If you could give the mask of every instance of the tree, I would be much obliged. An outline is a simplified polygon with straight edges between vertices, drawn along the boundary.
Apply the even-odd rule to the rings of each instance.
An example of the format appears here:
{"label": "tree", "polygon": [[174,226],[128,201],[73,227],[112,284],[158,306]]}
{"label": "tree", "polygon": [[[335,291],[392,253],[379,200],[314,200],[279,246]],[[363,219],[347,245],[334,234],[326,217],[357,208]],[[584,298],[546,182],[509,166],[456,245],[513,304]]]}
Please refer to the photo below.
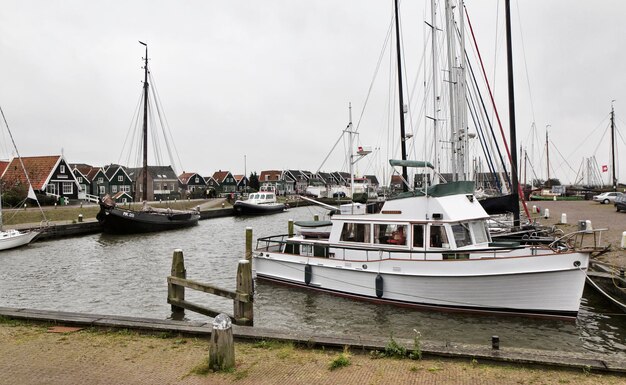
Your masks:
{"label": "tree", "polygon": [[256,172],[251,172],[249,179],[249,186],[251,190],[258,191],[260,188],[260,184],[258,176]]}

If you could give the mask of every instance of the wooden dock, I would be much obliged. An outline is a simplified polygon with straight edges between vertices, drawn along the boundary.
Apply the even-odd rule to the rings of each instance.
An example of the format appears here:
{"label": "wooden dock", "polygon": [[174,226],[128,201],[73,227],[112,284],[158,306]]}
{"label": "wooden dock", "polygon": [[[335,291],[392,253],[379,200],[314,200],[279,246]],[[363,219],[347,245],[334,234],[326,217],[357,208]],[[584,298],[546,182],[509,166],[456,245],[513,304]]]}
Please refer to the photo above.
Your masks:
{"label": "wooden dock", "polygon": [[[621,360],[615,355],[607,355],[513,348],[502,346],[497,350],[488,345],[466,345],[441,342],[424,341],[421,346],[424,356],[457,358],[461,359],[526,364],[615,373],[626,373],[626,360]],[[18,320],[87,327],[119,329],[128,329],[153,333],[171,333],[206,338],[210,337],[212,330],[212,321],[182,321],[120,316],[16,308],[0,307],[0,316]],[[364,336],[331,335],[309,332],[299,332],[294,329],[288,332],[264,328],[232,325],[235,339],[243,341],[254,341],[265,340],[288,341],[303,346],[320,348],[324,347],[340,350],[347,346],[354,351],[383,351],[388,342],[388,338],[379,338]],[[396,338],[399,344],[409,347],[413,346],[413,340]]]}

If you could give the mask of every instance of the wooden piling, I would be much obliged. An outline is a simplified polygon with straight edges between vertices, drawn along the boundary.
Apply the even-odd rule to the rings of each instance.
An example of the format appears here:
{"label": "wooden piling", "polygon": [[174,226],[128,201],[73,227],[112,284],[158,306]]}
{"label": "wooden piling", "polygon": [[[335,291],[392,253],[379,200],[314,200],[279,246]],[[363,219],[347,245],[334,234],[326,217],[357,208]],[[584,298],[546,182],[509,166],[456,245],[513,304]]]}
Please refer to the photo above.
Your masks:
{"label": "wooden piling", "polygon": [[224,371],[234,368],[235,364],[235,358],[233,334],[231,320],[226,314],[220,314],[214,318],[209,348],[209,369],[216,371]]}
{"label": "wooden piling", "polygon": [[253,326],[253,292],[252,269],[251,261],[247,260],[240,260],[238,264],[236,284],[236,293],[242,295],[247,295],[248,301],[245,302],[234,300],[234,317],[238,325],[242,325]]}
{"label": "wooden piling", "polygon": [[[171,270],[171,276],[179,278],[186,279],[186,270],[184,264],[184,260],[183,251],[180,249],[175,249],[173,255]],[[185,290],[184,286],[176,285],[168,282],[168,300],[169,298],[180,301],[185,301]],[[175,305],[171,305],[171,311],[176,314],[184,314],[184,308]]]}
{"label": "wooden piling", "polygon": [[289,219],[288,224],[288,233],[289,237],[293,237],[294,233],[294,223],[293,219]]}
{"label": "wooden piling", "polygon": [[252,259],[252,250],[253,232],[251,227],[246,227],[246,232],[245,259],[249,261],[253,260]]}

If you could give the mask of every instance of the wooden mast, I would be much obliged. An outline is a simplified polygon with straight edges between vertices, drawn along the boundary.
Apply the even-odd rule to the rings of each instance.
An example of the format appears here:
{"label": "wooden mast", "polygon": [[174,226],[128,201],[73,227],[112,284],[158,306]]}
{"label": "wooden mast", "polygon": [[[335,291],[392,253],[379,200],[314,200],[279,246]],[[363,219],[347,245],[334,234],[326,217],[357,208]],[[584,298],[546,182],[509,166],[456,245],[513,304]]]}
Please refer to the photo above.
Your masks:
{"label": "wooden mast", "polygon": [[517,168],[517,150],[516,137],[515,114],[514,91],[512,52],[511,21],[510,10],[510,0],[505,0],[506,27],[507,41],[507,60],[509,109],[510,135],[512,188],[511,194],[514,202],[513,212],[514,216],[514,226],[517,227],[520,225],[519,200],[519,184]]}
{"label": "wooden mast", "polygon": [[[404,116],[404,106],[403,95],[402,74],[401,51],[399,25],[398,0],[395,0],[395,14],[396,36],[397,62],[398,70],[399,99],[400,119],[401,148],[402,161],[407,159],[406,152],[406,142]],[[408,174],[406,166],[402,166],[403,189],[404,193],[408,191]]]}
{"label": "wooden mast", "polygon": [[148,162],[147,160],[148,156],[148,152],[147,147],[148,141],[147,137],[148,133],[148,90],[149,86],[148,81],[148,48],[146,43],[139,41],[139,43],[145,46],[144,69],[144,94],[143,96],[144,100],[143,119],[143,164],[142,168],[143,172],[142,185],[143,190],[142,193],[142,200],[147,202],[148,198]]}

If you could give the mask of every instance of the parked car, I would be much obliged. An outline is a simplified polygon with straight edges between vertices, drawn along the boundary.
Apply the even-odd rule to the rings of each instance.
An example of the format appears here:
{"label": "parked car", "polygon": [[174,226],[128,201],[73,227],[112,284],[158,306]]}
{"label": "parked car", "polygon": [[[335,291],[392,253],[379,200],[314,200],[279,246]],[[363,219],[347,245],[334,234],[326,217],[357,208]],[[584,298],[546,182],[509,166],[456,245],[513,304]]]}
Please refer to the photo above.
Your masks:
{"label": "parked car", "polygon": [[616,198],[623,195],[623,193],[619,192],[604,192],[603,194],[597,195],[593,197],[593,201],[599,202],[602,204],[608,204],[613,202],[614,203]]}
{"label": "parked car", "polygon": [[622,211],[626,211],[626,194],[622,194],[622,195],[616,198],[614,203],[617,212]]}

